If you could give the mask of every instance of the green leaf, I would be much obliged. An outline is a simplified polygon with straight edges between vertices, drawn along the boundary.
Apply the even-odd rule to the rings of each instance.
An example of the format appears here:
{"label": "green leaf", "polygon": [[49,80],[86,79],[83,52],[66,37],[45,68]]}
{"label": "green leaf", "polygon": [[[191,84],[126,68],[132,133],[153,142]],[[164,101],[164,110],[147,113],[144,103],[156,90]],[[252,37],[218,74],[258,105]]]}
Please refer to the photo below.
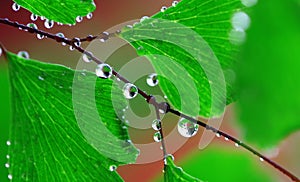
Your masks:
{"label": "green leaf", "polygon": [[166,160],[166,164],[164,168],[164,181],[167,182],[200,182],[202,181],[198,179],[194,177],[193,177],[182,170],[182,168],[178,167],[175,165],[171,156],[167,156],[165,160]]}
{"label": "green leaf", "polygon": [[233,147],[220,146],[211,146],[205,150],[197,151],[193,154],[189,155],[186,159],[179,163],[189,174],[200,178],[204,181],[215,182],[239,181],[248,182],[267,182],[278,181],[274,179],[274,174],[270,173],[270,171],[266,170],[266,166],[255,156],[244,151],[238,150]]}
{"label": "green leaf", "polygon": [[11,146],[9,147],[10,163],[9,173],[18,181],[23,181],[27,179],[34,181],[97,181],[101,180],[114,181],[122,181],[121,177],[115,172],[110,172],[110,166],[131,163],[135,162],[138,152],[134,146],[128,141],[129,137],[124,123],[117,117],[125,106],[125,100],[120,89],[110,80],[98,79],[94,73],[83,71],[75,71],[63,66],[43,63],[32,60],[21,58],[11,53],[7,53],[7,58],[9,61],[9,71],[12,95],[12,112],[13,120],[11,124],[10,137]]}
{"label": "green leaf", "polygon": [[232,79],[234,74],[232,68],[237,48],[231,43],[232,39],[229,35],[232,29],[231,20],[234,13],[240,11],[244,8],[240,0],[218,0],[214,1],[194,0],[182,0],[179,4],[155,15],[151,18],[143,21],[137,24],[132,28],[126,28],[121,32],[120,36],[129,42],[137,50],[138,54],[146,56],[151,62],[156,71],[159,76],[159,85],[173,107],[187,114],[196,116],[199,115],[207,117],[221,115],[224,111],[224,107],[229,104],[234,100],[232,88]]}
{"label": "green leaf", "polygon": [[89,13],[94,11],[96,7],[93,1],[94,0],[14,0],[17,4],[28,10],[34,14],[40,16],[42,16],[50,20],[51,20],[65,24],[75,24],[76,22],[76,17],[79,16],[85,16]]}
{"label": "green leaf", "polygon": [[300,105],[300,99],[299,95],[300,91],[299,81],[300,59],[299,45],[300,39],[300,31],[299,16],[300,18],[299,4],[293,1],[278,1],[274,2],[262,1],[253,9],[253,17],[252,25],[248,33],[248,40],[244,47],[241,57],[242,61],[236,69],[237,77],[237,84],[239,88],[239,100],[237,107],[240,123],[243,128],[243,134],[247,140],[262,147],[272,147],[277,144],[283,139],[292,133],[300,129],[299,109]]}

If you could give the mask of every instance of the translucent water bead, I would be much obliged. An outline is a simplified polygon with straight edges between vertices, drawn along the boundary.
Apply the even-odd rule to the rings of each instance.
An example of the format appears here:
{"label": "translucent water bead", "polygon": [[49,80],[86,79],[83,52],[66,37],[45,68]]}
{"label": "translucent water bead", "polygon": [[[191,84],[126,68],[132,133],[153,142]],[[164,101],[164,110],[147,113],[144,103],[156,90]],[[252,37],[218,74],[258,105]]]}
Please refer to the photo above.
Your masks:
{"label": "translucent water bead", "polygon": [[54,21],[46,19],[44,23],[44,25],[47,29],[51,29],[54,25]]}
{"label": "translucent water bead", "polygon": [[111,69],[110,65],[104,63],[102,64],[97,65],[96,70],[96,74],[98,77],[106,79],[111,77],[112,75],[112,67]]}
{"label": "translucent water bead", "polygon": [[134,85],[130,83],[126,83],[123,88],[123,93],[125,97],[125,98],[130,99],[135,98],[137,96],[138,92],[138,88]]}
{"label": "translucent water bead", "polygon": [[250,24],[250,19],[248,15],[244,12],[238,12],[234,14],[231,20],[232,25],[234,28],[235,29],[241,30],[245,30],[249,28]]}
{"label": "translucent water bead", "polygon": [[3,53],[1,46],[0,48],[0,58],[2,55],[2,51]]}
{"label": "translucent water bead", "polygon": [[184,118],[181,118],[178,123],[177,128],[178,128],[178,132],[184,137],[188,137],[187,138],[194,136],[198,131],[199,126],[197,124],[190,121]]}
{"label": "translucent water bead", "polygon": [[173,8],[174,7],[178,4],[178,1],[173,1],[172,4]]}
{"label": "translucent water bead", "polygon": [[24,51],[19,51],[17,55],[20,57],[21,57],[25,59],[29,59],[29,55],[28,52]]}
{"label": "translucent water bead", "polygon": [[38,18],[38,16],[34,14],[31,14],[30,18],[32,21],[36,21]]}
{"label": "translucent water bead", "polygon": [[157,84],[158,86],[159,80],[158,82],[157,74],[153,73],[154,74],[150,74],[147,78],[147,84],[152,87],[156,86]]}
{"label": "translucent water bead", "polygon": [[88,13],[86,17],[87,19],[91,19],[93,16],[93,14],[92,13]]}
{"label": "translucent water bead", "polygon": [[152,123],[152,128],[157,131],[161,129],[161,120],[157,119],[155,119]]}
{"label": "translucent water bead", "polygon": [[160,132],[156,132],[156,134],[155,132],[153,138],[155,142],[160,142],[162,139]]}
{"label": "translucent water bead", "polygon": [[20,9],[20,5],[16,4],[18,3],[13,3],[12,8],[14,11],[19,11]]}
{"label": "translucent water bead", "polygon": [[[91,57],[85,54],[83,54],[83,58],[82,56],[84,62],[89,63],[93,61]],[[90,51],[89,54],[92,54]]]}
{"label": "translucent water bead", "polygon": [[109,168],[110,171],[112,172],[116,170],[117,168],[117,166],[115,165],[110,165]]}

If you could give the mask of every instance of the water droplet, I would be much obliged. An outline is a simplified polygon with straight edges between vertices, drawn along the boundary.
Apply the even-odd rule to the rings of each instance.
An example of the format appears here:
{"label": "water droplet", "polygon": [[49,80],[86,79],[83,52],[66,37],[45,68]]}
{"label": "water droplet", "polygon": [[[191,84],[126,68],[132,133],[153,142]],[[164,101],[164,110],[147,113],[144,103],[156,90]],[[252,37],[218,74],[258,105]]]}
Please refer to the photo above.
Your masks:
{"label": "water droplet", "polygon": [[112,172],[116,170],[117,168],[117,166],[115,165],[110,165],[109,168],[110,171]]}
{"label": "water droplet", "polygon": [[40,18],[43,22],[46,18],[44,16],[41,16]]}
{"label": "water droplet", "polygon": [[93,16],[93,14],[92,13],[88,13],[86,17],[87,19],[91,19]]}
{"label": "water droplet", "polygon": [[147,84],[152,87],[156,86],[157,84],[158,86],[159,81],[157,75],[158,74],[152,73],[154,74],[150,74],[147,78]]}
{"label": "water droplet", "polygon": [[218,137],[222,136],[218,133],[216,133],[216,137],[220,138]]}
{"label": "water droplet", "polygon": [[173,8],[174,7],[178,4],[178,1],[173,1],[172,4]]}
{"label": "water droplet", "polygon": [[38,79],[42,81],[45,79],[41,76],[38,76]]}
{"label": "water droplet", "polygon": [[14,11],[19,11],[20,9],[20,5],[16,4],[18,3],[13,3],[12,8]]}
{"label": "water droplet", "polygon": [[69,50],[72,51],[76,49],[72,46],[69,46]]}
{"label": "water droplet", "polygon": [[[85,54],[83,54],[83,58],[82,56],[84,62],[89,63],[93,61],[91,57]],[[90,53],[89,51],[88,53],[92,55],[91,51]]]}
{"label": "water droplet", "polygon": [[152,123],[152,128],[157,131],[161,129],[161,120],[157,119],[155,119]]}
{"label": "water droplet", "polygon": [[146,20],[146,19],[150,19],[149,18],[148,16],[143,16],[140,20],[140,22],[142,22]]}
{"label": "water droplet", "polygon": [[[65,38],[64,34],[59,32],[60,33],[56,33],[56,36],[63,38]],[[60,43],[64,46],[67,44],[64,42]]]}
{"label": "water droplet", "polygon": [[34,14],[31,14],[30,18],[32,21],[36,21],[38,18],[38,16]]}
{"label": "water droplet", "polygon": [[8,179],[11,180],[12,180],[13,176],[10,174],[8,174]]}
{"label": "water droplet", "polygon": [[50,20],[46,19],[44,23],[44,25],[47,29],[51,29],[54,25],[54,21],[52,20]]}
{"label": "water droplet", "polygon": [[196,135],[197,132],[199,127],[197,124],[190,121],[184,118],[181,118],[178,123],[177,128],[179,133],[184,137],[191,137],[195,135]]}
{"label": "water droplet", "polygon": [[227,137],[223,138],[227,141],[229,140]]}
{"label": "water droplet", "polygon": [[265,160],[261,157],[259,158],[262,163],[263,161]]}
{"label": "water droplet", "polygon": [[79,22],[77,23],[82,22],[83,18],[81,16],[77,16],[76,19],[76,21]]}
{"label": "water droplet", "polygon": [[73,41],[74,41],[74,45],[78,47],[81,45],[80,39],[78,38],[74,38]]}
{"label": "water droplet", "polygon": [[40,39],[40,40],[44,38],[44,35],[38,34],[37,33],[37,38]]}
{"label": "water droplet", "polygon": [[28,23],[27,26],[28,27],[35,29],[38,29],[37,25],[33,23]]}
{"label": "water droplet", "polygon": [[242,4],[247,7],[251,7],[255,5],[256,3],[257,5],[257,0],[241,0]]}
{"label": "water droplet", "polygon": [[234,146],[239,147],[239,144],[237,143],[234,144],[236,145]]}
{"label": "water droplet", "polygon": [[155,142],[160,142],[162,139],[160,132],[156,132],[156,134],[155,132],[153,138]]}
{"label": "water droplet", "polygon": [[240,29],[232,29],[229,35],[229,39],[231,43],[236,45],[240,45],[244,43],[246,39],[246,34],[244,30]]}
{"label": "water droplet", "polygon": [[96,74],[98,77],[106,79],[111,77],[112,75],[112,69],[110,65],[104,63],[102,64],[97,65],[96,70]]}
{"label": "water droplet", "polygon": [[174,161],[174,156],[171,154],[167,154],[164,159],[164,164],[167,165],[168,165],[168,163],[167,160],[168,162],[167,158],[171,158],[172,161]]}
{"label": "water droplet", "polygon": [[6,143],[7,146],[10,146],[11,144],[12,143],[8,140]]}
{"label": "water droplet", "polygon": [[6,163],[5,166],[7,168],[11,167],[10,166],[9,163]]}
{"label": "water droplet", "polygon": [[248,15],[244,12],[238,12],[234,14],[231,20],[232,25],[234,29],[238,29],[245,30],[249,28],[250,24],[250,19]]}
{"label": "water droplet", "polygon": [[21,57],[25,59],[29,59],[29,55],[28,52],[24,51],[19,51],[17,55],[20,57]]}
{"label": "water droplet", "polygon": [[2,51],[3,53],[1,46],[0,48],[0,56],[2,56]]}
{"label": "water droplet", "polygon": [[165,7],[164,5],[161,9],[161,12],[165,12],[167,9],[166,5]]}
{"label": "water droplet", "polygon": [[138,92],[138,88],[134,85],[130,83],[126,83],[123,88],[123,93],[125,97],[125,98],[130,99],[135,98],[137,96]]}
{"label": "water droplet", "polygon": [[61,25],[59,26],[63,25],[63,23],[57,22],[57,25]]}
{"label": "water droplet", "polygon": [[9,159],[11,157],[8,155],[6,155],[6,158]]}

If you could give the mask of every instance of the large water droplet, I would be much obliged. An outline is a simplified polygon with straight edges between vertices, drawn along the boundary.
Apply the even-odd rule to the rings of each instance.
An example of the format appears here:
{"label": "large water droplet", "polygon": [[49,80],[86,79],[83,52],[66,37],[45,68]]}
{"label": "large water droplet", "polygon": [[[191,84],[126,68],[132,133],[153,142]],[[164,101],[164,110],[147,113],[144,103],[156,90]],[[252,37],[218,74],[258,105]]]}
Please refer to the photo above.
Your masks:
{"label": "large water droplet", "polygon": [[91,19],[93,16],[93,14],[92,13],[88,13],[86,17],[87,19]]}
{"label": "large water droplet", "polygon": [[196,135],[197,132],[199,127],[197,124],[190,121],[184,118],[181,118],[178,123],[177,128],[178,128],[178,132],[184,137],[191,137],[195,135]]}
{"label": "large water droplet", "polygon": [[131,99],[137,96],[138,92],[138,90],[136,86],[130,83],[126,83],[123,88],[123,93],[125,97],[125,98],[130,99]]}
{"label": "large water droplet", "polygon": [[69,50],[72,51],[76,50],[75,49],[73,46],[69,46]]}
{"label": "large water droplet", "polygon": [[241,0],[242,4],[247,7],[251,7],[255,5],[256,3],[257,5],[257,0]]}
{"label": "large water droplet", "polygon": [[238,12],[234,14],[231,20],[232,24],[232,26],[235,28],[233,29],[245,30],[249,28],[250,24],[250,19],[248,15],[244,12]]}
{"label": "large water droplet", "polygon": [[27,26],[28,27],[35,29],[38,29],[37,25],[33,23],[28,23]]}
{"label": "large water droplet", "polygon": [[161,9],[161,12],[165,12],[167,9],[166,5],[165,7],[164,5]]}
{"label": "large water droplet", "polygon": [[74,41],[74,45],[78,47],[81,45],[80,39],[78,38],[74,38],[73,41]]}
{"label": "large water droplet", "polygon": [[162,139],[160,132],[156,132],[156,134],[155,132],[153,138],[155,142],[160,142]]}
{"label": "large water droplet", "polygon": [[29,55],[28,52],[24,51],[19,51],[17,55],[20,57],[27,59],[29,59]]}
{"label": "large water droplet", "polygon": [[172,4],[173,8],[174,7],[178,4],[178,1],[173,1]]}
{"label": "large water droplet", "polygon": [[9,162],[8,164],[7,162],[5,165],[6,168],[9,168],[10,166]]}
{"label": "large water droplet", "polygon": [[46,19],[44,23],[44,25],[47,29],[51,29],[54,25],[54,21],[52,20],[50,20]]}
{"label": "large water droplet", "polygon": [[96,74],[98,77],[106,79],[111,77],[112,75],[112,69],[110,65],[104,63],[102,64],[97,65],[96,70]]}
{"label": "large water droplet", "polygon": [[38,18],[38,16],[34,14],[31,14],[30,18],[32,21],[36,21]]}
{"label": "large water droplet", "polygon": [[16,4],[18,3],[13,3],[12,8],[14,11],[19,11],[20,9],[20,5]]}
{"label": "large water droplet", "polygon": [[115,165],[110,165],[109,168],[110,171],[112,172],[116,170],[117,168],[117,166]]}
{"label": "large water droplet", "polygon": [[83,18],[81,16],[77,16],[76,19],[76,21],[79,22],[77,23],[82,22]]}
{"label": "large water droplet", "polygon": [[158,74],[152,73],[154,74],[150,74],[147,78],[147,84],[152,87],[156,86],[159,82],[157,75]]}
{"label": "large water droplet", "polygon": [[[83,54],[83,61],[87,63],[89,63],[93,61],[91,57],[85,54]],[[88,53],[92,55],[92,53],[90,52]]]}
{"label": "large water droplet", "polygon": [[161,120],[157,119],[155,119],[152,123],[152,128],[157,131],[161,129]]}

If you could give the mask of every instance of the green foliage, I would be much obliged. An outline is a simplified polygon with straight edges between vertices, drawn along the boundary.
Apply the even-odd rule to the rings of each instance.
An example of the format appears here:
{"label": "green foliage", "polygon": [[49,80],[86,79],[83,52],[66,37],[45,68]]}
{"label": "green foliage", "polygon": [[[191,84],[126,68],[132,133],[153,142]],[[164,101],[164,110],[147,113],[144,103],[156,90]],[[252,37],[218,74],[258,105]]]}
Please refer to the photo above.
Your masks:
{"label": "green foliage", "polygon": [[182,168],[178,167],[175,165],[171,156],[167,156],[165,160],[166,160],[166,164],[164,168],[164,181],[167,182],[200,182],[202,181],[198,179],[193,177],[182,170]]}
{"label": "green foliage", "polygon": [[42,16],[50,20],[66,24],[75,24],[77,20],[75,20],[77,16],[85,16],[89,13],[94,11],[96,7],[93,1],[94,0],[14,0],[15,2],[24,8],[27,9],[34,14],[40,16]]}
{"label": "green foliage", "polygon": [[188,156],[186,160],[182,161],[180,165],[193,176],[201,178],[203,181],[216,182],[226,181],[231,181],[238,182],[236,181],[251,182],[270,182],[275,181],[271,174],[266,170],[265,170],[263,165],[258,158],[244,151],[238,150],[234,148],[230,147],[222,146],[211,146],[211,147],[201,151]]}
{"label": "green foliage", "polygon": [[[130,42],[136,49],[139,55],[144,55],[150,60],[156,71],[159,75],[160,87],[168,98],[173,107],[191,115],[200,115],[206,117],[220,115],[224,110],[224,106],[234,101],[230,74],[234,60],[234,56],[236,52],[236,48],[230,41],[229,34],[232,29],[231,20],[234,13],[244,8],[239,0],[220,0],[216,1],[190,0],[183,0],[177,5],[155,15],[151,19],[147,19],[140,23],[135,25],[132,29],[127,28],[122,31],[121,37]],[[223,71],[225,75],[225,82],[224,79]],[[173,78],[175,80],[167,80]],[[200,106],[200,110],[196,110]]]}
{"label": "green foliage", "polygon": [[[11,146],[9,146],[10,164],[9,172],[16,181],[23,181],[27,179],[34,181],[97,181],[101,180],[114,181],[123,181],[118,174],[109,170],[109,166],[130,163],[134,162],[138,153],[136,149],[128,140],[128,134],[123,122],[115,115],[125,107],[125,100],[120,90],[111,80],[97,79],[94,73],[79,71],[75,71],[65,67],[57,65],[43,63],[32,60],[23,59],[11,53],[7,53],[7,58],[9,62],[9,71],[12,95],[12,121],[10,133]],[[114,95],[115,104],[113,108],[111,99]],[[90,93],[94,94],[94,99],[90,97]],[[94,86],[94,90],[89,87],[90,85]],[[115,158],[108,158],[109,154]],[[96,118],[93,113],[97,113]]]}
{"label": "green foliage", "polygon": [[248,34],[248,40],[245,45],[241,57],[241,61],[236,70],[239,90],[239,101],[236,109],[239,111],[240,123],[243,128],[244,135],[246,139],[263,147],[269,147],[278,144],[280,141],[293,132],[299,130],[300,126],[300,120],[298,115],[300,99],[299,95],[300,91],[299,81],[300,59],[299,45],[300,39],[300,31],[299,16],[300,18],[299,4],[293,1],[260,1],[253,10],[252,24]]}

